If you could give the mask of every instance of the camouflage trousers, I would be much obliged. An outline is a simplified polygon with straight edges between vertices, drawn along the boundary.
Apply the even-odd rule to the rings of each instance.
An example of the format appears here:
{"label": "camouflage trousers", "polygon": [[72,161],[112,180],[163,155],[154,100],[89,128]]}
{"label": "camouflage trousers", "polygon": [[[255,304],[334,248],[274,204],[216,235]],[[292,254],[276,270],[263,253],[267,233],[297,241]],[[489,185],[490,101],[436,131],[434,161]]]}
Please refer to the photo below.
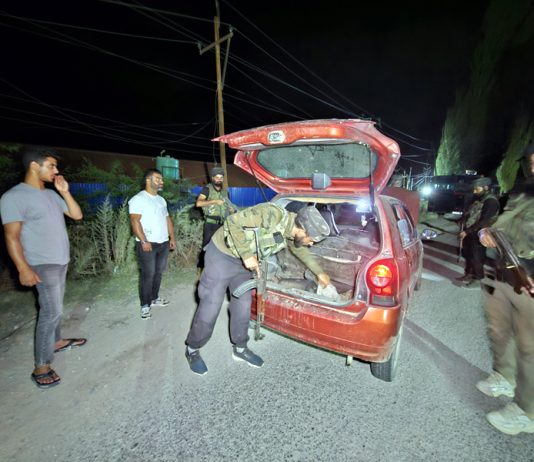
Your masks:
{"label": "camouflage trousers", "polygon": [[514,400],[521,409],[530,414],[534,413],[534,299],[525,293],[517,294],[510,284],[485,278],[482,283],[484,306],[489,323],[488,330],[493,357],[493,369],[498,372],[510,382],[516,384],[515,396]]}

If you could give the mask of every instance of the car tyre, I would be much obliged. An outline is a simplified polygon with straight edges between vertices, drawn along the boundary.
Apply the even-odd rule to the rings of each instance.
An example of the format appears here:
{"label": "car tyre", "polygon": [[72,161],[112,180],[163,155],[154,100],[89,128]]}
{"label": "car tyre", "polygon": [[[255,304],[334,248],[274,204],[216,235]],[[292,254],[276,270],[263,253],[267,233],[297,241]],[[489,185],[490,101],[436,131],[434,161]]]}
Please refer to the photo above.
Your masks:
{"label": "car tyre", "polygon": [[404,322],[400,328],[393,348],[390,357],[386,362],[376,363],[370,363],[370,367],[372,375],[381,380],[388,382],[392,382],[395,377],[398,367],[398,363],[400,347]]}

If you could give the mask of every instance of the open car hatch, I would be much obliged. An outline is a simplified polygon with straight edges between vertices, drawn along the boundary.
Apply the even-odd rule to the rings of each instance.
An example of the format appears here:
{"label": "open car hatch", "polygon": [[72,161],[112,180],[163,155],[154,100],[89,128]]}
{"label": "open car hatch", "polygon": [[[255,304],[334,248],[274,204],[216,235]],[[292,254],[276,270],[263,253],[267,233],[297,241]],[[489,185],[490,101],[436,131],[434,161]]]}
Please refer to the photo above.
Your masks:
{"label": "open car hatch", "polygon": [[319,189],[324,193],[338,195],[372,195],[374,190],[378,195],[386,185],[395,168],[400,156],[398,144],[378,131],[372,121],[353,119],[342,120],[328,119],[285,123],[267,126],[241,131],[219,137],[214,140],[223,142],[238,150],[233,163],[252,175],[278,193],[296,193],[307,194],[315,192]]}

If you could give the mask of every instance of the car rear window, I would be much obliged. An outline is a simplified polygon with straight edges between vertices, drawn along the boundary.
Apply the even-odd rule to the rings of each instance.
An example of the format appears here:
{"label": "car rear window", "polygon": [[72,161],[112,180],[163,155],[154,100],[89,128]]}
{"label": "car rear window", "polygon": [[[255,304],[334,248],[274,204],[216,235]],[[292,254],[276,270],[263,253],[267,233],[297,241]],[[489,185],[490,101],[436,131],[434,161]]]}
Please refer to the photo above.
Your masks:
{"label": "car rear window", "polygon": [[302,178],[310,178],[313,173],[325,173],[331,178],[366,178],[370,175],[369,164],[371,157],[372,171],[377,167],[377,154],[364,144],[354,143],[337,143],[335,144],[315,144],[284,146],[262,149],[257,156],[257,160],[261,166],[274,176],[285,179]]}

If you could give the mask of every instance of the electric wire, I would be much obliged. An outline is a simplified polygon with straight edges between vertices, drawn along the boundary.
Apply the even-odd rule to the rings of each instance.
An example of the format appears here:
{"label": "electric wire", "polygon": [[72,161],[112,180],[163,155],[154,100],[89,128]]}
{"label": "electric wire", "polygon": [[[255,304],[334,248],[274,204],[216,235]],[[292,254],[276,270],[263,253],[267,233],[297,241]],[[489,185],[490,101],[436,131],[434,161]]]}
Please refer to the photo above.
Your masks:
{"label": "electric wire", "polygon": [[[49,21],[36,19],[32,19],[32,21],[38,23],[58,26],[77,30],[81,30],[100,33],[109,35],[113,35],[126,37],[131,38],[143,39],[175,43],[196,44],[197,42],[193,40],[185,40],[173,39],[164,37],[146,36],[136,34],[132,34],[106,30],[98,29],[87,27]],[[2,13],[0,16],[15,18],[21,19],[23,17]]]}
{"label": "electric wire", "polygon": [[[347,98],[336,89],[287,51],[256,25],[226,0],[222,0],[222,1],[250,24],[264,36],[301,66],[308,72],[315,77],[333,91],[339,96],[362,112],[374,118],[377,118],[371,112],[363,108]],[[381,123],[390,129],[415,141],[425,142],[431,144],[430,141],[421,139],[413,136],[390,125],[383,122]],[[264,50],[258,46],[263,51],[270,57],[295,75],[300,78],[300,76],[294,73],[279,61]],[[241,30],[240,32],[243,36],[252,43],[257,46],[257,44],[249,39]],[[309,84],[309,81],[301,79]],[[319,91],[316,87],[312,87]],[[352,111],[346,111],[350,113]]]}

